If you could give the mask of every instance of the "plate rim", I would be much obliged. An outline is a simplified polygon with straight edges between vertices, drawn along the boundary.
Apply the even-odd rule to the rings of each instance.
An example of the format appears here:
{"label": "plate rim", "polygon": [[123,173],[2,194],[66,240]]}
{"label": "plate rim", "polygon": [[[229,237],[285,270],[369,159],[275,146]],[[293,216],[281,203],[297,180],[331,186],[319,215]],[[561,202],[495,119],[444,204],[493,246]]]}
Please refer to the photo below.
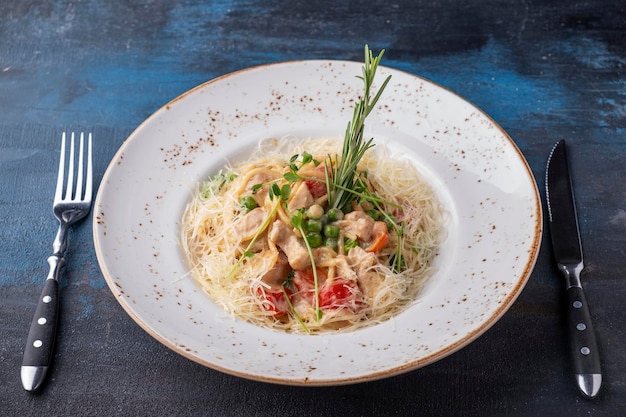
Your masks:
{"label": "plate rim", "polygon": [[[92,225],[94,247],[100,269],[109,289],[123,309],[137,324],[152,337],[181,356],[207,367],[224,373],[252,380],[284,385],[309,386],[333,386],[351,384],[377,380],[397,375],[429,365],[458,351],[478,338],[494,325],[507,312],[517,299],[530,278],[538,258],[542,242],[544,215],[538,186],[533,173],[523,154],[511,137],[492,117],[472,102],[445,86],[416,74],[381,64],[381,68],[401,73],[424,82],[453,95],[476,110],[498,129],[500,135],[515,152],[517,161],[522,163],[532,188],[534,205],[534,230],[523,272],[519,273],[520,277],[508,292],[506,297],[495,311],[477,327],[452,343],[429,354],[391,368],[347,378],[301,379],[273,376],[265,376],[234,370],[195,355],[178,347],[175,343],[163,336],[138,315],[123,298],[116,287],[102,254],[99,238],[100,221],[96,215],[93,216]],[[237,70],[206,81],[184,92],[160,107],[141,122],[121,144],[109,162],[100,182],[93,207],[100,207],[103,190],[107,185],[107,179],[115,168],[115,163],[123,154],[128,145],[138,137],[142,129],[163,112],[192,94],[213,84],[243,73],[287,65],[308,64],[351,64],[362,64],[354,61],[325,59],[283,61],[263,64]]]}

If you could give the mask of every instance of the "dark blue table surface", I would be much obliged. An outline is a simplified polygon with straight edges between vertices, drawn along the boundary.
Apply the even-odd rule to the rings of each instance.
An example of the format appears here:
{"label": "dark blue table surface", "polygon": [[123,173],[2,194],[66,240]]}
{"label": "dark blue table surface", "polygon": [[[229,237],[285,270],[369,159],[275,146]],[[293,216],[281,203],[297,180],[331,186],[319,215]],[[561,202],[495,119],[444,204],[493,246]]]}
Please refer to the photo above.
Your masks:
{"label": "dark blue table surface", "polygon": [[[611,0],[530,1],[476,0],[338,2],[313,0],[269,1],[112,0],[1,0],[0,5],[0,408],[4,416],[137,415],[278,416],[626,416],[626,324],[625,304],[626,176],[626,4]],[[279,386],[241,379],[199,365],[160,345],[127,316],[108,289],[97,264],[89,219],[70,232],[70,257],[62,279],[61,321],[54,363],[46,387],[35,396],[23,390],[18,376],[26,335],[47,270],[46,261],[56,229],[51,207],[61,131],[82,130],[94,132],[97,183],[118,147],[146,117],[183,92],[214,77],[250,66],[286,60],[325,58],[359,60],[365,42],[375,50],[386,48],[385,64],[432,80],[466,97],[502,125],[524,154],[542,190],[547,154],[557,139],[568,139],[587,269],[583,278],[602,355],[605,385],[595,401],[583,400],[577,393],[567,352],[562,311],[562,282],[553,264],[549,239],[545,239],[533,274],[517,301],[498,323],[475,342],[433,365],[385,380],[347,386],[315,388]]]}

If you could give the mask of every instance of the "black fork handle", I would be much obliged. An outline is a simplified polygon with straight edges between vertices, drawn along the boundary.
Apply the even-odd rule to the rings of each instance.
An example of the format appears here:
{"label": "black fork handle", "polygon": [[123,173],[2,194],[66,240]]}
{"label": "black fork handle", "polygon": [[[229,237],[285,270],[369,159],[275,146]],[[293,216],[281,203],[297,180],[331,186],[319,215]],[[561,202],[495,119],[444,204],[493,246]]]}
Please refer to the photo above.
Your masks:
{"label": "black fork handle", "polygon": [[48,260],[50,267],[50,274],[46,280],[32,320],[24,352],[21,373],[22,384],[26,391],[36,391],[43,383],[52,360],[55,345],[59,306],[59,286],[57,278],[60,270],[64,263],[64,258],[53,254]]}

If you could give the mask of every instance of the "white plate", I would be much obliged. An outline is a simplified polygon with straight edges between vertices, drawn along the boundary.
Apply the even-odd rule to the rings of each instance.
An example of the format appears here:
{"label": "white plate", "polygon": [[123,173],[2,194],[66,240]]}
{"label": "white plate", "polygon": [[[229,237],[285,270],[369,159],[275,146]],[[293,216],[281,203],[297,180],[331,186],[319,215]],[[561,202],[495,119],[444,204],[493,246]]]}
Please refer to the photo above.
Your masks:
{"label": "white plate", "polygon": [[233,73],[201,85],[164,106],[137,128],[121,147],[106,171],[95,202],[94,237],[99,264],[110,289],[127,313],[154,338],[183,356],[217,370],[252,379],[294,385],[324,385],[353,383],[390,376],[432,363],[467,345],[494,324],[514,302],[531,274],[539,249],[542,229],[542,211],[538,192],[530,169],[514,142],[492,119],[460,97],[424,79],[389,68],[379,68],[379,83],[386,74],[394,75],[375,111],[368,120],[367,135],[398,158],[409,158],[432,183],[449,214],[448,235],[437,258],[438,269],[415,304],[390,321],[348,334],[296,335],[266,330],[226,315],[201,290],[187,274],[188,268],[179,248],[179,220],[196,184],[223,167],[226,161],[244,157],[263,138],[291,135],[303,137],[341,136],[352,113],[353,99],[361,93],[361,63],[338,61],[300,61],[263,66]]}

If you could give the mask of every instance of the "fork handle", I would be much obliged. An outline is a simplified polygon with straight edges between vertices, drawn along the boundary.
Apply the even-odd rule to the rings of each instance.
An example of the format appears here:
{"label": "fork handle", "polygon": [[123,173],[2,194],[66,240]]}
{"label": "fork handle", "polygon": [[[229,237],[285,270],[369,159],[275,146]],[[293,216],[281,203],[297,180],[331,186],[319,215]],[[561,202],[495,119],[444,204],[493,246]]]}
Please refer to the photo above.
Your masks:
{"label": "fork handle", "polygon": [[57,278],[60,270],[64,263],[64,257],[53,255],[47,259],[50,266],[50,273],[46,280],[32,320],[24,352],[21,370],[21,378],[24,389],[28,391],[35,391],[41,386],[44,380],[49,366],[52,360],[55,342],[58,317],[59,295],[59,286]]}

